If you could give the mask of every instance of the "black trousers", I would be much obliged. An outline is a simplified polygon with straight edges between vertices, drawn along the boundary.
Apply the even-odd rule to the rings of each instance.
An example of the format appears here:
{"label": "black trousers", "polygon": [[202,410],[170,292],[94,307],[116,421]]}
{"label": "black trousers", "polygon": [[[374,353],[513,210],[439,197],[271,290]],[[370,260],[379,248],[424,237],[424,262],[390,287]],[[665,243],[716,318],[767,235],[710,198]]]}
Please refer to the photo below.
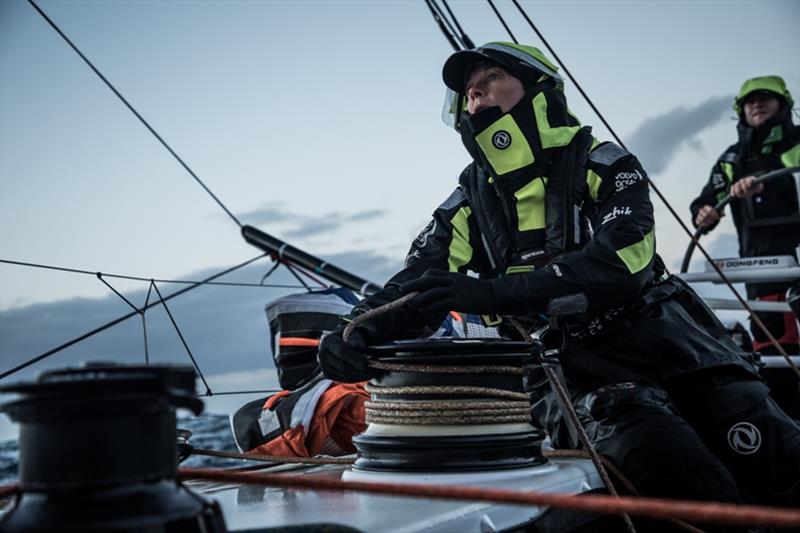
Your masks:
{"label": "black trousers", "polygon": [[[573,402],[592,442],[599,452],[614,461],[644,496],[740,503],[759,503],[796,507],[800,506],[800,426],[780,409],[769,396],[767,387],[760,381],[737,369],[717,368],[704,370],[674,378],[661,386],[632,383],[616,383],[591,391],[574,391]],[[580,447],[561,426],[552,430],[556,447]],[[673,529],[663,523],[646,524],[649,531]],[[706,531],[732,531],[736,529],[703,525]]]}

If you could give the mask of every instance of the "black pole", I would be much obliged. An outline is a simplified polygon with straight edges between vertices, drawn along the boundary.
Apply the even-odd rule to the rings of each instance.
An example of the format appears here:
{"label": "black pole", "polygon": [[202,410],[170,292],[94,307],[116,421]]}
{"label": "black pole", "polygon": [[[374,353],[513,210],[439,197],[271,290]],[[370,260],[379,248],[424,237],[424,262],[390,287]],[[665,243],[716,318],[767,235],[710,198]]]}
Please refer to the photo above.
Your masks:
{"label": "black pole", "polygon": [[248,225],[243,225],[242,230],[242,235],[247,242],[279,259],[290,263],[294,263],[311,271],[338,285],[343,286],[367,296],[381,290],[381,286],[364,279],[290,245],[285,242]]}

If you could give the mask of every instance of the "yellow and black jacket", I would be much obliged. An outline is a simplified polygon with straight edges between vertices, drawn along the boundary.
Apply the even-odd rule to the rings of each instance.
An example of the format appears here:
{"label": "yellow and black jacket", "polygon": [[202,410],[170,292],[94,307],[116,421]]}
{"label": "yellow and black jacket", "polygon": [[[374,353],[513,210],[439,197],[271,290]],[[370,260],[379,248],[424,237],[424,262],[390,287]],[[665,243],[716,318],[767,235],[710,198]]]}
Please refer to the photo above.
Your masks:
{"label": "yellow and black jacket", "polygon": [[573,136],[572,142],[553,159],[549,175],[517,178],[506,181],[493,177],[478,163],[471,164],[461,174],[458,188],[436,210],[431,221],[414,241],[406,259],[406,267],[389,281],[387,286],[398,285],[433,268],[461,272],[472,270],[484,278],[506,280],[497,287],[502,291],[512,291],[515,313],[535,314],[543,313],[551,297],[582,292],[588,297],[592,316],[632,306],[645,285],[663,272],[656,255],[653,211],[646,174],[634,156],[612,143],[599,143],[591,137],[589,128],[583,128]]}
{"label": "yellow and black jacket", "polygon": [[[792,175],[766,182],[764,192],[749,198],[734,199],[729,203],[739,238],[740,256],[755,256],[785,254],[794,255],[794,250],[800,242],[800,214],[798,210],[798,195]],[[800,127],[795,126],[787,129],[785,134],[773,140],[768,137],[757,150],[741,141],[727,148],[712,168],[710,176],[700,195],[690,204],[693,220],[700,208],[705,205],[714,205],[727,196],[733,183],[745,177],[784,168],[800,166]],[[768,153],[760,153],[768,147]]]}

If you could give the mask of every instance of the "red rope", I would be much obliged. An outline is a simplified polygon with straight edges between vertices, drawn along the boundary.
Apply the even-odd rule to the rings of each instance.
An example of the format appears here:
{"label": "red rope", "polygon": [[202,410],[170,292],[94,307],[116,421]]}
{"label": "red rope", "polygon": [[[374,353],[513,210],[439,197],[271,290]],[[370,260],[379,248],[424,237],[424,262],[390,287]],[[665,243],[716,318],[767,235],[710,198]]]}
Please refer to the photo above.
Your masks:
{"label": "red rope", "polygon": [[12,484],[0,486],[0,498],[4,498],[14,496],[19,493],[20,489],[18,484]]}
{"label": "red rope", "polygon": [[443,499],[451,499],[558,507],[609,514],[628,514],[657,519],[675,519],[722,524],[790,528],[800,528],[800,510],[784,508],[709,502],[699,502],[636,497],[614,497],[594,494],[572,495],[452,486],[344,481],[326,478],[280,474],[240,473],[208,469],[196,469],[182,468],[179,472],[179,478],[265,485],[279,487],[339,491],[350,491]]}

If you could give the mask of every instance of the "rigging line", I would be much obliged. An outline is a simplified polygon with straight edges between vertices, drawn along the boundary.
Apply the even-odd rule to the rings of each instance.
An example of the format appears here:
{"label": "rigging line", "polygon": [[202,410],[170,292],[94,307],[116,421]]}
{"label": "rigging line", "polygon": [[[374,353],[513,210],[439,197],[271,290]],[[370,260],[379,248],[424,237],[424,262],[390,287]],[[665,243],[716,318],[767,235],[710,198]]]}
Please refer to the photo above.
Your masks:
{"label": "rigging line", "polygon": [[460,33],[460,41],[464,44],[465,48],[470,49],[474,49],[475,47],[474,43],[464,32],[453,12],[451,10],[447,1],[448,0],[441,0],[446,9],[456,26]]}
{"label": "rigging line", "polygon": [[282,262],[293,276],[303,285],[308,292],[312,292],[312,290],[308,284],[300,277],[289,262]]}
{"label": "rigging line", "polygon": [[272,256],[272,261],[273,259],[274,263],[270,269],[264,275],[261,279],[259,283],[263,285],[264,281],[281,265],[281,262],[274,256]]}
{"label": "rigging line", "polygon": [[[321,280],[313,274],[305,267],[296,263],[292,265],[301,273],[321,286],[321,287],[326,288],[330,287],[330,285]],[[319,273],[319,270],[315,270],[314,272]],[[324,264],[323,266],[316,268],[324,268]]]}
{"label": "rigging line", "polygon": [[[145,364],[149,366],[149,349],[148,344],[147,333],[146,316],[145,311],[142,311],[141,316],[142,321],[143,335],[145,355]],[[145,303],[143,309],[145,310],[147,309],[152,291],[152,283],[148,288],[147,294],[145,299]]]}
{"label": "rigging line", "polygon": [[244,394],[265,393],[274,394],[279,392],[283,389],[268,389],[264,390],[250,390],[234,391],[213,392],[209,392],[205,395],[207,396],[235,395]]}
{"label": "rigging line", "polygon": [[[149,366],[149,354],[147,340],[147,336],[145,316],[145,312],[139,309],[109,283],[104,279],[101,272],[97,272],[97,278],[135,311],[141,315],[142,320],[145,358],[145,364]],[[148,290],[145,302],[145,307],[149,300],[150,294],[151,294],[152,282]]]}
{"label": "rigging line", "polygon": [[151,280],[151,285],[157,294],[171,322],[193,364],[206,388],[206,395],[211,396],[212,392],[203,374],[190,349],[166,302],[160,292],[155,282]]}
{"label": "rigging line", "polygon": [[207,285],[249,287],[277,288],[296,289],[303,288],[302,286],[283,284],[273,284],[234,282],[213,282],[190,280],[177,280],[148,278],[126,275],[106,273],[40,264],[34,263],[0,259],[1,263],[67,272],[91,275],[95,276],[100,275],[107,277],[137,281],[149,282],[152,279],[158,283],[187,284],[200,284]]}
{"label": "rigging line", "polygon": [[33,7],[45,20],[66,42],[127,107],[173,156],[183,167],[212,198],[240,228],[242,224],[232,213],[181,158],[164,140],[139,113],[93,64],[62,31],[42,10],[33,0],[27,0]]}
{"label": "rigging line", "polygon": [[462,48],[465,48],[465,43],[461,39],[450,20],[449,19],[442,10],[436,1],[437,0],[432,0],[432,4],[438,15],[443,20],[447,27],[450,34],[454,36],[454,38],[458,40]]}
{"label": "rigging line", "polygon": [[[716,263],[685,223],[680,217],[666,198],[655,184],[653,180],[648,178],[648,183],[680,226],[695,244],[697,248],[711,265],[720,278],[731,291],[759,328],[766,336],[770,342],[785,359],[800,377],[800,372],[791,360],[786,351],[777,341]],[[517,0],[511,0],[554,58],[560,64],[571,81],[620,146],[627,151],[625,144],[617,134],[577,81],[549,43],[529,17]]]}
{"label": "rigging line", "polygon": [[[120,298],[138,313],[143,314],[144,312],[140,310],[119,292],[103,278],[103,274],[101,272],[97,272],[96,275],[99,280],[103,283]],[[149,296],[149,290],[148,293]]]}
{"label": "rigging line", "polygon": [[442,20],[439,16],[434,9],[432,5],[432,0],[425,0],[433,18],[439,26],[440,29],[444,35],[455,51],[460,51],[461,48],[452,35],[446,29]]}
{"label": "rigging line", "polygon": [[[140,313],[137,312],[131,312],[94,329],[82,335],[44,353],[34,357],[25,362],[20,364],[13,368],[0,374],[0,380],[51,356],[69,347],[95,335]],[[263,253],[251,259],[213,275],[203,281],[182,289],[167,296],[163,301],[166,301],[185,293],[198,287],[213,279],[220,277],[254,262],[264,257],[269,254]],[[144,311],[158,304],[152,303],[141,309]]]}
{"label": "rigging line", "polygon": [[487,0],[487,1],[505,29],[515,44],[520,44],[516,38],[502,16],[492,0]]}

